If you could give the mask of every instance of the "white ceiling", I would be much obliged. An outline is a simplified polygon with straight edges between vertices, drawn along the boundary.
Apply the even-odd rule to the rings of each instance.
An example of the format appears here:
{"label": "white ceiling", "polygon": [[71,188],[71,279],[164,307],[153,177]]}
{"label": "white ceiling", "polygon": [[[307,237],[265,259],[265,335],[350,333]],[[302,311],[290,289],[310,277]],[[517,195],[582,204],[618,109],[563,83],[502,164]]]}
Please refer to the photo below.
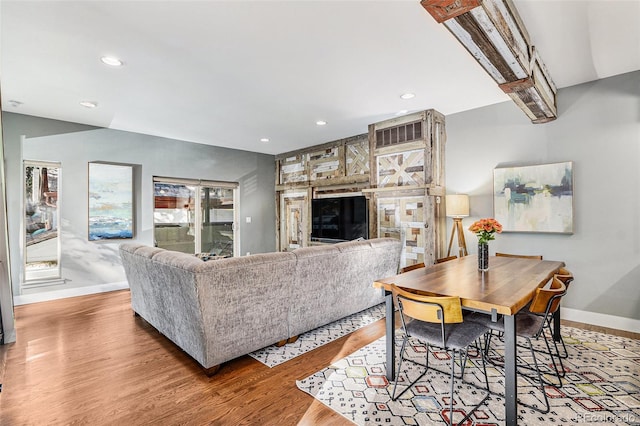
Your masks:
{"label": "white ceiling", "polygon": [[[418,1],[182,1],[1,1],[1,70],[2,110],[257,152],[276,154],[367,132],[367,125],[394,116],[400,110],[414,111],[434,108],[446,115],[509,100],[453,36],[421,7]],[[514,0],[525,24],[558,88],[565,87],[640,69],[640,0]],[[116,70],[102,64],[99,57],[109,54],[123,58],[125,66]],[[86,109],[78,104],[85,99],[98,102],[98,108]],[[399,99],[405,91],[417,94],[412,100]],[[327,126],[315,126],[319,119],[328,121]],[[265,136],[270,142],[259,142]]]}

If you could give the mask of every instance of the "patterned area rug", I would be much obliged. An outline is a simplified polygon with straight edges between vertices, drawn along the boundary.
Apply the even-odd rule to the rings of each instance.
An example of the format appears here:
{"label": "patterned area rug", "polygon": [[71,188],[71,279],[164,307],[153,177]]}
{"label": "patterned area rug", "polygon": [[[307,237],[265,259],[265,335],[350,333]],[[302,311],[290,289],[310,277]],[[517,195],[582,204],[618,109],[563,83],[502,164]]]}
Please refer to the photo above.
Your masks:
{"label": "patterned area rug", "polygon": [[[563,326],[562,331],[569,355],[564,364],[566,373],[562,387],[545,386],[551,407],[549,414],[543,414],[522,405],[518,406],[519,424],[530,425],[572,423],[606,425],[640,425],[640,341]],[[385,378],[385,339],[384,337],[306,379],[297,381],[297,386],[340,414],[359,425],[430,425],[449,421],[449,372],[450,359],[444,351],[430,355],[429,365],[448,373],[442,374],[431,369],[416,385],[394,402],[389,397],[394,385]],[[472,357],[466,362],[465,383],[456,378],[454,398],[454,422],[459,422],[486,393],[468,383],[484,386],[480,357]],[[504,378],[501,370],[488,364],[487,369],[492,396],[463,424],[468,425],[504,425]],[[531,405],[543,406],[543,398],[535,381],[518,375],[518,400]],[[423,368],[409,362],[404,362],[398,388],[399,392],[422,372]],[[409,357],[422,364],[425,360],[425,347],[413,341],[408,349]],[[549,358],[540,357],[536,354],[540,363],[545,365],[545,379],[557,383]],[[500,357],[504,352],[498,339],[493,339],[490,356]],[[518,347],[519,363],[532,361],[524,356],[530,352]],[[401,339],[396,339],[396,352],[400,349]],[[543,342],[534,342],[534,346],[542,348]],[[459,375],[459,361],[455,373]]]}
{"label": "patterned area rug", "polygon": [[273,367],[303,354],[348,334],[356,330],[385,317],[385,304],[383,303],[324,326],[315,329],[301,335],[297,341],[280,347],[273,345],[259,350],[249,354],[253,358],[272,368]]}

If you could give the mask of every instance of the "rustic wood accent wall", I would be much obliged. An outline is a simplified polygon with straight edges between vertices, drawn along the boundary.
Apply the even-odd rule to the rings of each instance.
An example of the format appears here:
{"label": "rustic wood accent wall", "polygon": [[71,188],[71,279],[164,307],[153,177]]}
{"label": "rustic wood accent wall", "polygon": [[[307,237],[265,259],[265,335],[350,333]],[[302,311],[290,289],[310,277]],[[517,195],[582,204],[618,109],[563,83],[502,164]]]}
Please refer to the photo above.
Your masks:
{"label": "rustic wood accent wall", "polygon": [[304,247],[310,245],[311,223],[311,200],[320,193],[331,194],[350,192],[360,192],[364,187],[368,187],[369,177],[369,142],[367,133],[276,156],[276,167],[277,245],[282,252],[300,247]]}
{"label": "rustic wood accent wall", "polygon": [[[369,126],[371,174],[372,178],[370,189],[364,190],[372,195],[371,224],[370,235],[394,236],[403,242],[402,267],[423,262],[429,265],[445,253],[445,243],[446,235],[444,209],[444,157],[446,138],[444,116],[433,109],[373,124]],[[408,133],[411,128],[413,137]],[[386,139],[381,143],[380,138]]]}
{"label": "rustic wood accent wall", "polygon": [[368,133],[276,156],[277,238],[279,250],[289,250],[310,245],[311,223],[311,200],[321,195],[342,194],[364,194],[369,200],[370,237],[387,236],[403,240],[403,266],[421,262],[432,263],[446,252],[446,236],[444,206],[444,159],[446,136],[444,116],[435,110],[428,110],[369,125]]}

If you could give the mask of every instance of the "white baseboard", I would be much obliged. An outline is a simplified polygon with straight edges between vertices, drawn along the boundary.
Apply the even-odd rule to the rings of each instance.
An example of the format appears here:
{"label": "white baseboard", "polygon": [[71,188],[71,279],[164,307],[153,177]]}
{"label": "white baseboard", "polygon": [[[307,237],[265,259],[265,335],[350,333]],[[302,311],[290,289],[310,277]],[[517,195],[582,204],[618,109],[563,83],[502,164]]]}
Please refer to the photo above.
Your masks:
{"label": "white baseboard", "polygon": [[561,312],[562,319],[593,325],[637,333],[640,328],[640,320],[635,319],[604,314],[562,307]]}
{"label": "white baseboard", "polygon": [[57,290],[23,295],[18,295],[14,296],[14,306],[41,302],[59,299],[79,296],[99,293],[118,290],[127,289],[129,288],[127,280],[122,282],[117,282],[81,287],[76,287],[68,289]]}

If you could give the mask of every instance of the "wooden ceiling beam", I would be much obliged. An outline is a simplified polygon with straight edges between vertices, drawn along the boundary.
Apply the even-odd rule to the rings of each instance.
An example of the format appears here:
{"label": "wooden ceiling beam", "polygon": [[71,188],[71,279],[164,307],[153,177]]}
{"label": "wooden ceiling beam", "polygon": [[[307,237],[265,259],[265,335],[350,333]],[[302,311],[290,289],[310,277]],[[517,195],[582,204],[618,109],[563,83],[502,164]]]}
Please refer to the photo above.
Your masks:
{"label": "wooden ceiling beam", "polygon": [[530,41],[529,35],[514,5],[511,0],[422,0],[421,5],[436,21],[445,25],[448,29],[471,54],[500,87],[525,113],[535,123],[543,123],[557,119],[556,95],[557,89],[537,51]]}

